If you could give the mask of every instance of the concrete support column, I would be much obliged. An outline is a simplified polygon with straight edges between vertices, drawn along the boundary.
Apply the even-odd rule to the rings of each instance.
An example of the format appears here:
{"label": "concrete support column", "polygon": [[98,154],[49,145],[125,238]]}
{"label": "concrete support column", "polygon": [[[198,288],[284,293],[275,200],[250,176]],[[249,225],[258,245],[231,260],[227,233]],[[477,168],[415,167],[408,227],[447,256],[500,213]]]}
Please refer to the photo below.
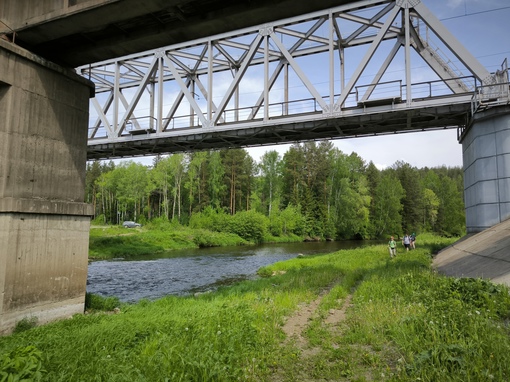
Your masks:
{"label": "concrete support column", "polygon": [[88,246],[91,206],[84,202],[89,97],[93,94],[93,84],[71,71],[58,66],[0,39],[0,333],[9,333],[21,319],[35,317],[41,323],[83,312],[86,287],[88,256]]}
{"label": "concrete support column", "polygon": [[466,132],[462,139],[464,176],[464,188],[467,232],[479,232],[510,218],[510,105],[491,108],[475,114],[473,123]]}

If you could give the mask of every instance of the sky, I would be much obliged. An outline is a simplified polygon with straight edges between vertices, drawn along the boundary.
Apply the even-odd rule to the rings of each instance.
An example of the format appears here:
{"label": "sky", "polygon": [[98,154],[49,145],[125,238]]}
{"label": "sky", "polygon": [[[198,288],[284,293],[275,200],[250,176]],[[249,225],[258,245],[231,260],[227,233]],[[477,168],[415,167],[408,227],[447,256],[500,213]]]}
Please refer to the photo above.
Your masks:
{"label": "sky", "polygon": [[[510,57],[510,2],[506,0],[421,0],[431,11],[471,54],[477,58],[484,67],[491,72],[499,69],[504,59]],[[343,152],[347,154],[355,152],[368,163],[372,161],[379,169],[389,167],[397,161],[403,161],[417,168],[447,166],[447,167],[462,166],[462,145],[457,141],[457,129],[444,130],[360,138],[331,140],[335,146]],[[282,156],[291,145],[280,145],[246,149],[256,161],[260,161],[260,157],[268,150],[277,150]]]}
{"label": "sky", "polygon": [[[500,68],[503,61],[510,56],[510,2],[503,0],[422,0],[425,5],[478,61],[489,71],[493,72]],[[346,154],[355,152],[368,163],[372,161],[379,169],[389,167],[397,161],[403,161],[417,168],[447,166],[447,167],[462,166],[462,145],[457,142],[457,129],[446,129],[433,131],[389,135],[373,137],[342,139],[331,140],[335,146]],[[277,150],[282,157],[291,145],[287,144],[247,148],[250,155],[258,162],[263,154],[270,150]],[[135,159],[147,165],[152,164],[152,157]]]}

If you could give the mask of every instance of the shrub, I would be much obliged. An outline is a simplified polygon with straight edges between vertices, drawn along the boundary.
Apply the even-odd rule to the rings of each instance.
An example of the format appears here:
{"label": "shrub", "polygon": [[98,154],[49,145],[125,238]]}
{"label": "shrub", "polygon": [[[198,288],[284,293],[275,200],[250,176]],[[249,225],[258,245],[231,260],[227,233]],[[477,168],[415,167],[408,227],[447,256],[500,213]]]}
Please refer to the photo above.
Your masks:
{"label": "shrub", "polygon": [[221,232],[229,232],[229,224],[231,220],[231,216],[221,209],[214,209],[211,207],[207,207],[201,212],[192,215],[189,222],[189,227],[195,229],[207,229],[212,231]]}
{"label": "shrub", "polygon": [[238,235],[244,239],[253,242],[258,243],[262,242],[267,229],[268,219],[262,214],[252,210],[250,211],[244,211],[236,213],[233,217],[230,228],[230,232]]}
{"label": "shrub", "polygon": [[106,219],[104,214],[101,214],[97,216],[91,221],[92,226],[93,225],[102,225],[106,224]]}

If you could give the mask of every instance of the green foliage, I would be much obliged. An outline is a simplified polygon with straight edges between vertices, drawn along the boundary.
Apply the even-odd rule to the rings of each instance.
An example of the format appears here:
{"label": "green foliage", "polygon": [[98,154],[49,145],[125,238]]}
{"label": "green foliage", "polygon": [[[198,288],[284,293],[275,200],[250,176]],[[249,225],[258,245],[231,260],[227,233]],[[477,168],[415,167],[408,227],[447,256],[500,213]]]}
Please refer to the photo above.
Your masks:
{"label": "green foliage", "polygon": [[36,326],[38,322],[38,318],[35,316],[29,316],[31,317],[26,317],[17,322],[15,327],[14,329],[14,333],[19,333],[33,328],[36,327]]}
{"label": "green foliage", "polygon": [[392,172],[384,172],[377,184],[374,194],[371,221],[371,231],[373,237],[387,237],[400,234],[402,229],[401,212],[403,208],[401,201],[405,194],[405,191],[400,182]]}
{"label": "green foliage", "polygon": [[270,218],[269,235],[275,237],[288,235],[289,228],[282,216],[289,207],[297,205],[304,222],[293,222],[292,234],[317,238],[381,238],[391,234],[400,235],[407,231],[431,231],[447,236],[457,236],[465,233],[465,221],[463,201],[463,174],[460,168],[417,169],[400,160],[390,168],[381,171],[372,163],[367,164],[355,153],[347,155],[334,148],[330,141],[312,142],[292,145],[282,159],[276,151],[268,151],[258,164],[242,149],[211,151],[157,157],[152,168],[129,161],[117,165],[94,162],[87,166],[86,198],[95,208],[94,225],[120,224],[125,220],[134,220],[145,225],[153,220],[162,218],[195,228],[230,233],[231,216],[239,212],[254,210]]}
{"label": "green foliage", "polygon": [[398,160],[392,167],[405,192],[401,200],[403,208],[401,213],[402,219],[402,232],[410,232],[418,230],[421,228],[422,221],[420,218],[423,207],[422,204],[423,199],[422,194],[422,190],[420,183],[418,170],[407,163]]}
{"label": "green foliage", "polygon": [[[143,256],[148,256],[175,249],[236,245],[243,245],[248,244],[246,240],[233,233],[212,231],[201,228],[191,228],[182,226],[175,221],[170,222],[164,218],[154,220],[139,230],[116,227],[106,227],[92,228],[89,240],[89,258],[100,259],[106,259],[119,257],[124,258]],[[197,214],[196,224],[202,221],[201,214]],[[219,214],[226,217],[231,220],[230,216],[226,214]]]}
{"label": "green foliage", "polygon": [[[385,244],[329,254],[296,258],[262,268],[259,273],[263,277],[199,296],[171,297],[122,306],[122,314],[87,314],[0,338],[2,380],[89,381],[271,381],[333,380],[338,381],[508,381],[510,376],[510,341],[507,322],[510,316],[509,288],[478,279],[461,279],[439,276],[429,268],[432,249],[451,244],[454,240],[427,234],[419,234],[419,248],[390,261]],[[306,345],[284,335],[282,326],[287,318],[314,300],[319,304],[302,334]],[[332,324],[326,323],[332,312],[346,306],[345,319]]]}
{"label": "green foliage", "polygon": [[162,252],[166,249],[159,240],[146,240],[143,238],[151,235],[153,239],[155,235],[148,232],[137,234],[134,231],[127,234],[121,234],[117,236],[105,236],[101,237],[95,236],[90,236],[89,241],[89,257],[94,258],[104,258],[131,257],[149,255]]}
{"label": "green foliage", "polygon": [[230,225],[230,231],[248,241],[256,243],[261,243],[267,231],[268,219],[262,214],[252,210],[248,211],[239,212],[234,215]]}
{"label": "green foliage", "polygon": [[208,247],[229,246],[233,246],[244,245],[249,244],[248,241],[233,233],[217,232],[206,230],[197,229],[193,233],[193,241],[199,248]]}
{"label": "green foliage", "polygon": [[94,294],[87,292],[85,298],[85,310],[106,311],[113,311],[115,308],[119,308],[121,304],[117,297],[104,297]]}
{"label": "green foliage", "polygon": [[19,347],[0,357],[0,382],[42,381],[45,371],[42,362],[42,352],[38,350],[35,346],[30,345],[23,347]]}
{"label": "green foliage", "polygon": [[281,210],[280,216],[282,223],[282,232],[285,234],[292,234],[300,236],[304,235],[305,231],[305,226],[306,222],[304,217],[301,213],[301,208],[290,204],[282,211]]}
{"label": "green foliage", "polygon": [[211,207],[207,207],[201,212],[192,215],[190,219],[189,226],[190,228],[199,229],[205,229],[213,231],[222,232],[229,232],[230,227],[232,218],[231,215],[227,214],[224,210],[220,209],[215,209]]}
{"label": "green foliage", "polygon": [[106,219],[104,214],[101,214],[97,216],[91,221],[92,226],[93,225],[101,225],[106,223]]}

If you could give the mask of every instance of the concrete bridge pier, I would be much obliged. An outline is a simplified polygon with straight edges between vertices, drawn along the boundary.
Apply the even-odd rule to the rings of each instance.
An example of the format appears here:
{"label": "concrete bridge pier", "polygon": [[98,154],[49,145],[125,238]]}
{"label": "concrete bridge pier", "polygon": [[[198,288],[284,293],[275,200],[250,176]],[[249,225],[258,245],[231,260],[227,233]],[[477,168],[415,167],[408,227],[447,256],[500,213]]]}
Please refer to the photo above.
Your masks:
{"label": "concrete bridge pier", "polygon": [[476,113],[471,124],[463,135],[461,141],[463,149],[464,189],[467,233],[480,232],[510,218],[510,105],[504,105],[490,108]]}
{"label": "concrete bridge pier", "polygon": [[93,84],[69,70],[62,68],[14,45],[0,39],[0,334],[9,333],[21,319],[36,319],[39,324],[83,312],[87,278],[88,246],[91,206],[84,203],[89,96],[93,95]]}

